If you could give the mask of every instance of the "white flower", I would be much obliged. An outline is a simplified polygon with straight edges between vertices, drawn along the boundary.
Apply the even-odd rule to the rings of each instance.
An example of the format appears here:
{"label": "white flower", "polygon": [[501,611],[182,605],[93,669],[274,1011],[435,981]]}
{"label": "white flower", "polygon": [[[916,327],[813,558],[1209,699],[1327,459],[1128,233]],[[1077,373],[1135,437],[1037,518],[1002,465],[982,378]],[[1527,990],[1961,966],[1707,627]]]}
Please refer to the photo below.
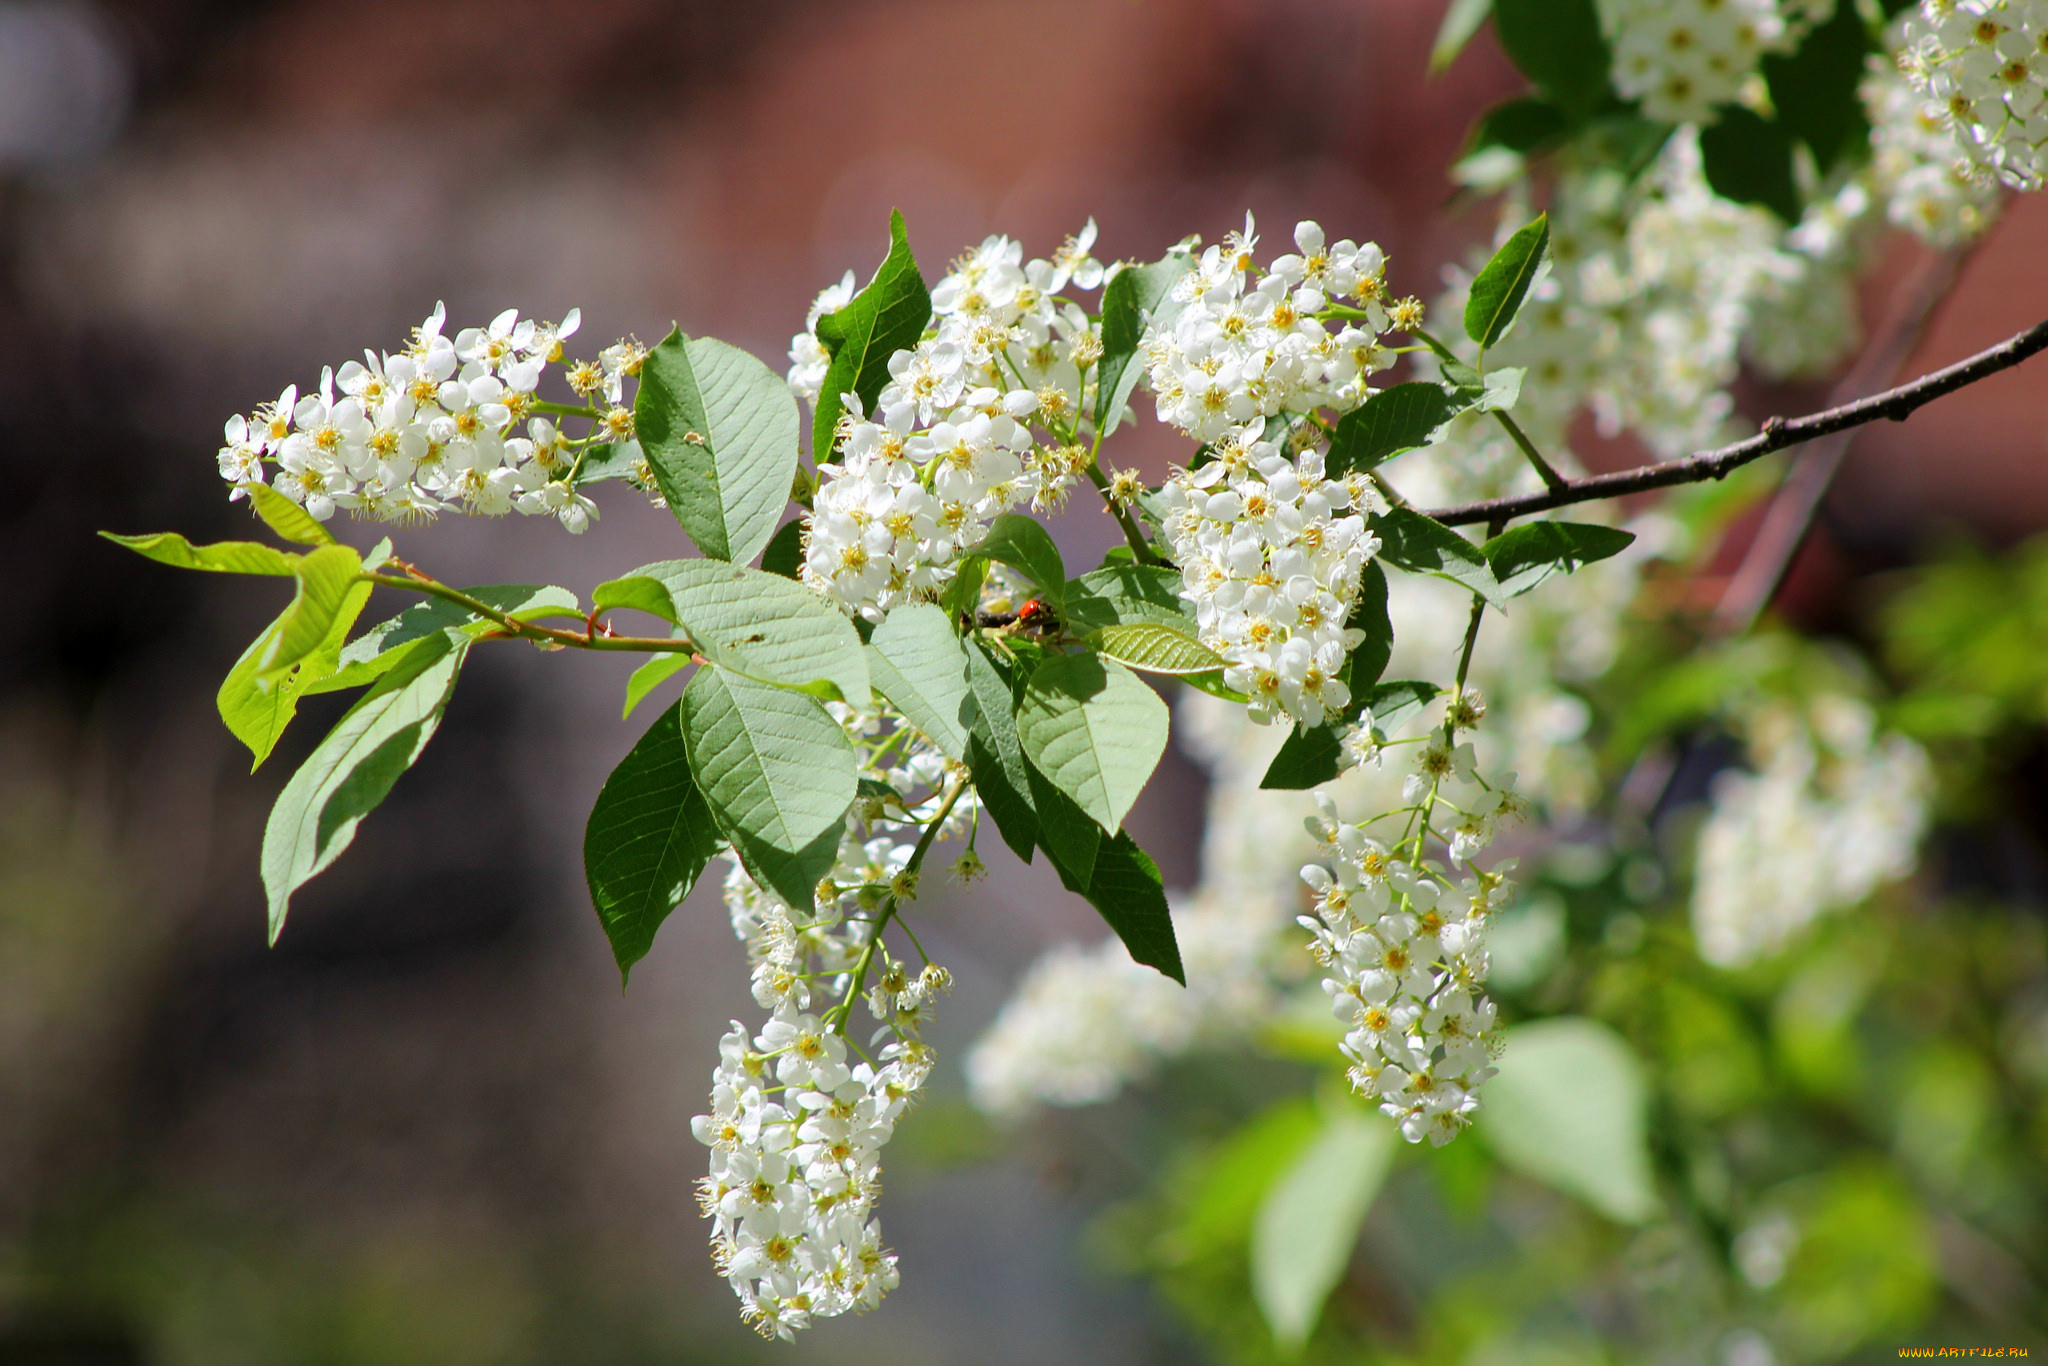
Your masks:
{"label": "white flower", "polygon": [[[580,330],[580,311],[572,309],[559,324],[519,320],[516,310],[505,310],[485,328],[466,328],[452,340],[445,336],[446,310],[439,304],[396,353],[364,352],[364,359],[324,371],[318,387],[303,393],[294,385],[248,419],[231,419],[218,465],[235,498],[247,482],[267,482],[324,521],[338,508],[380,521],[411,524],[427,520],[456,503],[472,514],[496,516],[512,511],[553,517],[574,534],[597,518],[597,507],[571,483],[579,451],[599,434],[573,440],[551,421],[531,415],[544,369],[562,357],[563,341]],[[606,388],[617,404],[623,378],[636,372],[646,353],[635,343],[606,348],[604,365],[587,364],[591,389]]]}
{"label": "white flower", "polygon": [[1715,106],[1734,100],[1765,52],[1791,50],[1807,22],[1825,18],[1833,5],[1806,1],[1782,6],[1775,0],[1598,0],[1601,22],[1613,49],[1612,74],[1616,89],[1626,98],[1639,98],[1649,117],[1675,123],[1711,123]]}
{"label": "white flower", "polygon": [[[938,818],[938,789],[948,775],[941,755],[930,784],[901,783],[901,820],[850,821],[836,862],[801,915],[755,884],[735,860],[726,880],[727,913],[752,962],[755,995],[773,1014],[752,1037],[737,1021],[721,1041],[708,1112],[692,1120],[692,1132],[710,1151],[699,1202],[712,1223],[713,1258],[741,1302],[744,1317],[765,1335],[787,1338],[819,1319],[872,1308],[898,1281],[895,1257],[883,1247],[873,1213],[881,1186],[881,1151],[929,1078],[933,1058],[920,1033],[951,978],[935,966],[914,974],[871,938],[876,921],[872,889],[900,881],[921,826]],[[834,703],[831,708],[874,776],[901,777],[889,764],[924,765],[935,748],[917,732],[883,735],[881,717]],[[842,1021],[811,1009],[812,989],[848,1010],[863,1002],[878,1027],[864,1055],[851,1048]],[[941,832],[959,834],[973,818],[971,800],[961,802]],[[860,963],[871,973],[858,1003],[853,998],[852,970]]]}
{"label": "white flower", "polygon": [[1818,699],[1803,714],[1776,703],[1747,718],[1753,772],[1726,771],[1716,780],[1709,816],[1700,831],[1691,916],[1702,957],[1720,966],[1740,966],[1779,951],[1818,917],[1862,902],[1881,885],[1911,872],[1927,821],[1932,779],[1927,758],[1917,746],[1899,735],[1879,736],[1869,709],[1852,699],[1830,695]]}
{"label": "white flower", "polygon": [[2048,75],[2048,7],[2039,0],[1922,0],[1918,14],[1905,17],[1900,65],[1914,88],[1941,110],[1962,154],[1981,172],[2022,190],[2040,189],[2048,164]]}

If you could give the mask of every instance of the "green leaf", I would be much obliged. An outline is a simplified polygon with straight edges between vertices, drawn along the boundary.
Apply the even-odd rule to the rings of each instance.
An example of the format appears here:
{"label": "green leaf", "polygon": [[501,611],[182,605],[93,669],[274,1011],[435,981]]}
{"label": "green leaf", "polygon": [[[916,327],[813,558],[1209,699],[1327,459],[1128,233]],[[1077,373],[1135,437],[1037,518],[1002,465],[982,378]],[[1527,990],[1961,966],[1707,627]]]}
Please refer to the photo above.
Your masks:
{"label": "green leaf", "polygon": [[694,662],[689,655],[678,652],[655,655],[637,668],[627,681],[622,719],[629,718],[640,703],[653,691],[671,677],[689,667]]}
{"label": "green leaf", "polygon": [[1481,117],[1468,142],[1467,154],[1498,146],[1525,157],[1562,141],[1570,130],[1571,120],[1558,106],[1540,98],[1520,97],[1494,106]]}
{"label": "green leaf", "polygon": [[576,482],[578,486],[605,481],[633,478],[640,474],[640,464],[646,457],[637,439],[618,443],[598,443],[585,448]]}
{"label": "green leaf", "polygon": [[804,523],[799,519],[784,524],[771,538],[762,554],[760,568],[765,572],[792,580],[799,580],[804,559],[803,538]]}
{"label": "green leaf", "polygon": [[1473,281],[1464,314],[1464,327],[1469,338],[1483,349],[1497,344],[1508,330],[1544,264],[1549,246],[1548,214],[1543,214],[1517,231],[1497,251]]}
{"label": "green leaf", "polygon": [[676,620],[698,653],[725,668],[776,686],[805,689],[865,708],[870,702],[868,669],[859,634],[849,619],[817,594],[799,584],[764,571],[708,560],[671,560],[642,566],[626,577],[654,579],[667,587]]}
{"label": "green leaf", "polygon": [[1400,727],[1419,713],[1443,690],[1436,685],[1425,681],[1401,680],[1379,684],[1353,699],[1360,716],[1371,715],[1374,732],[1382,739],[1391,738]]}
{"label": "green leaf", "polygon": [[1042,596],[1056,606],[1063,604],[1067,580],[1063,560],[1054,542],[1043,526],[1030,516],[1014,513],[1004,513],[995,519],[984,539],[968,550],[971,557],[1000,562],[1020,572],[1036,586]]}
{"label": "green leaf", "polygon": [[920,603],[896,607],[876,629],[867,646],[872,684],[914,725],[954,760],[965,761],[976,709],[969,681],[967,652],[944,610],[933,603]]}
{"label": "green leaf", "polygon": [[979,644],[967,648],[968,680],[975,699],[975,718],[969,734],[967,760],[977,793],[1004,842],[1023,862],[1030,863],[1040,835],[1031,782],[1033,776],[1016,734],[1013,716],[1018,688]]}
{"label": "green leaf", "polygon": [[1702,130],[1699,138],[1703,171],[1710,187],[1721,197],[1737,203],[1756,204],[1768,208],[1787,223],[1796,223],[1801,215],[1801,200],[1794,173],[1792,139],[1784,127],[1739,104],[1720,107],[1718,122]]}
{"label": "green leaf", "polygon": [[1620,529],[1592,524],[1546,521],[1518,526],[1487,542],[1481,550],[1507,598],[1517,596],[1537,586],[1555,572],[1572,572],[1583,565],[1614,556],[1634,541],[1633,534]]}
{"label": "green leaf", "polygon": [[1401,452],[1431,444],[1442,427],[1458,411],[1441,385],[1423,380],[1399,384],[1378,392],[1339,420],[1325,465],[1330,479],[1340,479],[1349,474],[1368,471]]}
{"label": "green leaf", "polygon": [[268,900],[269,939],[274,944],[282,929],[293,892],[324,869],[351,843],[358,822],[382,801],[399,776],[412,765],[437,728],[463,662],[467,647],[441,636],[432,645],[409,653],[403,663],[380,678],[321,742],[285,786],[271,812],[264,836],[261,864]]}
{"label": "green leaf", "polygon": [[[1249,1244],[1257,1212],[1267,1192],[1322,1130],[1321,1117],[1310,1096],[1297,1095],[1276,1103],[1229,1134],[1199,1161],[1185,1181],[1174,1182],[1174,1190],[1185,1199],[1176,1219],[1159,1237],[1154,1248],[1170,1263],[1179,1264],[1241,1250]],[[1328,1049],[1328,1042],[1318,1042],[1319,1051]]]}
{"label": "green leaf", "polygon": [[1506,1031],[1498,1075],[1487,1082],[1477,1127],[1491,1148],[1507,1165],[1580,1199],[1615,1221],[1642,1224],[1662,1207],[1654,1186],[1647,1130],[1647,1091],[1640,1064],[1624,1040],[1608,1026],[1582,1017],[1560,1017],[1518,1026]]}
{"label": "green leaf", "polygon": [[1115,834],[1164,751],[1169,727],[1168,708],[1146,684],[1120,665],[1088,653],[1050,656],[1030,676],[1017,712],[1017,730],[1022,748],[1039,772],[1074,801],[1108,833]]}
{"label": "green leaf", "polygon": [[1371,527],[1381,540],[1378,559],[1410,572],[1431,574],[1457,582],[1497,608],[1506,600],[1485,557],[1472,543],[1447,526],[1411,509],[1397,508],[1371,518]]}
{"label": "green leaf", "polygon": [[894,352],[916,346],[930,317],[930,298],[909,246],[901,212],[891,211],[890,223],[891,248],[870,283],[841,310],[820,318],[815,333],[832,357],[814,411],[812,458],[821,463],[831,458],[844,393],[855,392],[870,413],[889,377],[888,364]]}
{"label": "green leaf", "polygon": [[1035,814],[1038,844],[1046,853],[1063,885],[1071,892],[1085,896],[1091,884],[1096,860],[1106,840],[1101,826],[1027,760],[1028,785]]}
{"label": "green leaf", "polygon": [[1258,1210],[1251,1242],[1251,1273],[1254,1297],[1278,1343],[1287,1351],[1297,1351],[1312,1333],[1328,1297],[1349,1266],[1361,1226],[1391,1166],[1400,1142],[1391,1123],[1349,1104],[1329,1115],[1318,1135],[1267,1192]]}
{"label": "green leaf", "polygon": [[1494,17],[1497,36],[1516,68],[1576,122],[1588,117],[1610,97],[1610,54],[1593,0],[1495,0]]}
{"label": "green leaf", "polygon": [[251,484],[246,486],[252,507],[260,518],[281,538],[294,543],[318,547],[336,543],[335,538],[324,526],[302,507],[267,485]]}
{"label": "green leaf", "polygon": [[178,568],[216,572],[289,577],[295,573],[299,556],[259,542],[224,542],[195,547],[182,535],[172,532],[128,536],[102,531],[99,536],[151,559]]}
{"label": "green leaf", "polygon": [[1369,713],[1374,731],[1384,741],[1396,728],[1415,715],[1441,691],[1433,683],[1398,681],[1384,684],[1353,686],[1353,700],[1341,719],[1311,728],[1296,726],[1270,763],[1259,785],[1266,790],[1307,790],[1337,778],[1342,756],[1342,734],[1350,725]]}
{"label": "green leaf", "polygon": [[1122,563],[1099,569],[1069,582],[1065,588],[1064,616],[1070,628],[1081,633],[1107,626],[1137,622],[1152,622],[1171,626],[1190,636],[1197,634],[1197,623],[1178,593],[1182,577],[1171,569]]}
{"label": "green leaf", "polygon": [[1788,55],[1766,54],[1760,63],[1778,123],[1810,147],[1820,174],[1826,175],[1849,150],[1864,146],[1869,127],[1858,92],[1869,54],[1873,51],[1872,36],[1853,4],[1837,4],[1831,19],[1810,29],[1797,51]]}
{"label": "green leaf", "polygon": [[[279,620],[266,652],[257,662],[256,681],[259,686],[269,684],[322,648],[329,638],[359,582],[361,559],[353,548],[339,544],[319,547],[296,560],[296,595]],[[362,604],[358,597],[355,610],[359,612]]]}
{"label": "green leaf", "polygon": [[978,610],[989,567],[988,561],[968,556],[960,561],[954,577],[940,594],[939,604],[952,620],[969,619]]}
{"label": "green leaf", "polygon": [[1632,107],[1619,107],[1596,117],[1579,135],[1585,154],[1619,170],[1627,182],[1632,183],[1654,163],[1676,129],[1675,125],[1645,118]]}
{"label": "green leaf", "polygon": [[1169,321],[1178,310],[1169,297],[1173,284],[1191,268],[1187,253],[1176,250],[1153,264],[1123,268],[1105,285],[1101,300],[1100,333],[1104,352],[1097,364],[1097,401],[1094,418],[1096,428],[1104,437],[1114,430],[1145,368],[1138,353],[1148,321]]}
{"label": "green leaf", "polygon": [[1222,680],[1222,671],[1212,673],[1183,675],[1178,679],[1181,683],[1222,699],[1241,705],[1250,702],[1249,696],[1227,686]]}
{"label": "green leaf", "polygon": [[1389,586],[1383,569],[1375,562],[1368,561],[1362,574],[1359,591],[1346,620],[1347,628],[1364,631],[1365,637],[1347,656],[1342,676],[1354,699],[1354,704],[1382,675],[1390,660],[1394,639],[1394,633],[1389,611]]}
{"label": "green leaf", "polygon": [[683,695],[680,714],[692,772],[718,824],[755,880],[800,913],[813,906],[815,885],[832,868],[857,785],[856,760],[843,731],[817,699],[714,666],[700,668]]}
{"label": "green leaf", "polygon": [[683,899],[724,844],[711,812],[692,775],[678,703],[662,713],[606,780],[587,822],[583,863],[592,900],[625,982],[632,966],[646,955],[661,924]]}
{"label": "green leaf", "polygon": [[788,502],[798,459],[799,409],[783,378],[749,353],[714,338],[688,338],[674,330],[646,356],[635,402],[635,432],[672,514],[707,558],[743,563],[753,560],[767,545]]}
{"label": "green leaf", "polygon": [[276,678],[259,678],[261,662],[268,654],[290,608],[243,652],[224,680],[216,698],[223,724],[253,752],[252,772],[262,764],[294,716],[298,698],[310,692],[331,690],[321,685],[336,674],[347,637],[372,591],[372,584],[359,582],[351,587],[319,648],[293,669]]}
{"label": "green leaf", "polygon": [[1342,750],[1340,727],[1328,723],[1310,728],[1297,724],[1276,753],[1259,783],[1262,790],[1306,790],[1335,779],[1339,774]]}
{"label": "green leaf", "polygon": [[1430,54],[1428,68],[1431,75],[1439,74],[1448,67],[1476,33],[1491,11],[1493,0],[1453,0],[1446,10]]}
{"label": "green leaf", "polygon": [[1103,627],[1087,634],[1087,643],[1101,655],[1142,671],[1171,675],[1198,674],[1220,670],[1228,662],[1183,630],[1159,622],[1130,622]]}
{"label": "green leaf", "polygon": [[640,611],[657,617],[673,626],[679,623],[668,586],[660,580],[642,575],[634,575],[599,584],[592,592],[592,608],[602,611],[628,609]]}
{"label": "green leaf", "polygon": [[1526,375],[1526,367],[1495,367],[1484,376],[1481,391],[1471,406],[1479,412],[1510,411],[1519,400],[1522,385]]}
{"label": "green leaf", "polygon": [[1155,969],[1185,987],[1186,982],[1161,875],[1155,862],[1135,843],[1128,831],[1121,831],[1113,838],[1100,839],[1089,875],[1085,897],[1125,945],[1134,962]]}

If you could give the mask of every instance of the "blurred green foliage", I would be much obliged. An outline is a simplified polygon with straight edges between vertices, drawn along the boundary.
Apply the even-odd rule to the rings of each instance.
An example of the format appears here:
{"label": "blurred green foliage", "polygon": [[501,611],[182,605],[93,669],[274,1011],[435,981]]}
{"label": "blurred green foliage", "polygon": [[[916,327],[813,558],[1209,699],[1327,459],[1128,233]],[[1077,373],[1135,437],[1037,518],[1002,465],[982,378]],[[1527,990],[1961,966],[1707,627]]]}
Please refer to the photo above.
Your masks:
{"label": "blurred green foliage", "polygon": [[[1297,1351],[1276,1339],[1255,1298],[1257,1223],[1338,1106],[1371,1113],[1343,1091],[1318,1000],[1265,1031],[1262,1052],[1290,1068],[1321,1064],[1302,1092],[1246,1115],[1237,1129],[1184,1142],[1155,1189],[1104,1214],[1098,1244],[1118,1267],[1145,1276],[1223,1362],[1549,1363],[1708,1362],[1736,1365],[1890,1359],[1902,1345],[2048,1346],[2048,910],[2025,874],[2048,863],[2028,792],[2048,774],[2048,538],[1997,556],[1962,547],[1891,581],[1861,643],[1766,631],[1734,642],[1705,640],[1668,611],[1640,622],[1628,655],[1595,687],[1611,803],[1595,833],[1550,853],[1498,930],[1494,990],[1515,1035],[1550,1029],[1613,1040],[1627,1077],[1603,1080],[1588,1055],[1536,1060],[1529,1082],[1491,1082],[1476,1134],[1439,1150],[1402,1148],[1310,1339]],[[1692,835],[1703,795],[1668,784],[1661,802],[1642,798],[1637,766],[1712,753],[1727,718],[1760,699],[1803,700],[1833,689],[1870,699],[1886,725],[1922,742],[1935,760],[1937,822],[1916,876],[1814,926],[1782,953],[1740,970],[1715,969],[1698,956],[1687,915]],[[1972,853],[1997,822],[2021,847],[1998,876]],[[1632,1208],[1625,1171],[1640,1153],[1652,1191]],[[1600,1133],[1554,1128],[1566,1108]]]}

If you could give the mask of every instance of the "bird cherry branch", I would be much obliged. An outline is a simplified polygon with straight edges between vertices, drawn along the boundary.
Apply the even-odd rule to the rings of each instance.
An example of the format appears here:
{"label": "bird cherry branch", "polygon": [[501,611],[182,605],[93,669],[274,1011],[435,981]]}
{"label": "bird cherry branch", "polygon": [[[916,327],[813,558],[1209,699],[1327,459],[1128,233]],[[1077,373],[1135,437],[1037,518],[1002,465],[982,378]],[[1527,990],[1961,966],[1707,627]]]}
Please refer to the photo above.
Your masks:
{"label": "bird cherry branch", "polygon": [[1569,505],[1670,486],[1725,477],[1730,472],[1773,452],[1878,420],[1901,421],[1927,403],[2017,365],[2048,347],[2048,321],[2044,321],[1982,352],[1913,381],[1862,399],[1795,419],[1769,418],[1757,435],[1731,445],[1666,462],[1565,481],[1563,486],[1531,494],[1491,499],[1429,511],[1428,516],[1448,525],[1500,522]]}

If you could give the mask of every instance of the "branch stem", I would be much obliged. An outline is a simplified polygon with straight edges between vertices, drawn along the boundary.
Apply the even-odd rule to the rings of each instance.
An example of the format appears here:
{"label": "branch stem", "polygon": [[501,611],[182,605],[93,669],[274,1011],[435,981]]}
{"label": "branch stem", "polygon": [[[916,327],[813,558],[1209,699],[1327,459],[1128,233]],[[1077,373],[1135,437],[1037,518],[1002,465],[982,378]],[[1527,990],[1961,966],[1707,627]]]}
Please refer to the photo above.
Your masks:
{"label": "branch stem", "polygon": [[1878,420],[1901,421],[1931,401],[2017,365],[2048,347],[2048,321],[2044,321],[1982,352],[1894,389],[1789,421],[1773,416],[1757,435],[1731,445],[1678,459],[1564,482],[1564,486],[1541,493],[1493,499],[1429,511],[1429,515],[1448,526],[1504,521],[1569,505],[1721,477],[1773,452]]}
{"label": "branch stem", "polygon": [[414,575],[399,576],[368,572],[359,575],[359,580],[386,587],[411,591],[448,601],[496,624],[506,637],[527,639],[556,646],[591,650],[654,653],[694,653],[694,644],[686,638],[633,637],[599,633],[594,626],[584,631],[562,630],[519,619],[470,595],[415,571]]}

